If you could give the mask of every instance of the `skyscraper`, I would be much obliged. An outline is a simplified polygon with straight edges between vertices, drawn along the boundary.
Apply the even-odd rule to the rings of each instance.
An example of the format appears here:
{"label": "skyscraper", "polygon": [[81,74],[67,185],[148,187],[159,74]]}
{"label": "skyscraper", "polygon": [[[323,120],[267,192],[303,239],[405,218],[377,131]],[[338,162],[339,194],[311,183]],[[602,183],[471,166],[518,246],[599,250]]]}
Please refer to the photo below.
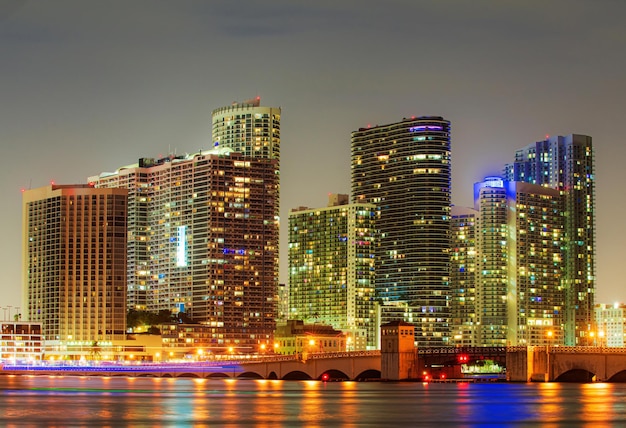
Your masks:
{"label": "skyscraper", "polygon": [[595,290],[595,183],[594,160],[591,136],[572,134],[572,135],[549,137],[519,150],[515,153],[515,162],[506,166],[505,171],[508,180],[533,183],[559,190],[564,195],[565,211],[564,249],[565,248],[563,286],[566,292],[565,313],[565,345],[587,345],[591,343],[590,332],[593,331]]}
{"label": "skyscraper", "polygon": [[563,273],[564,198],[558,190],[523,182],[508,182],[499,177],[488,177],[474,185],[474,209],[453,206],[452,217],[451,280],[453,343],[495,347],[510,345],[558,345],[564,342],[564,309],[565,294],[561,284]]}
{"label": "skyscraper", "polygon": [[449,343],[449,270],[451,183],[450,123],[441,117],[432,116],[407,119],[391,124],[360,129],[352,133],[351,152],[351,187],[353,203],[374,203],[377,208],[376,224],[380,234],[376,250],[377,265],[375,278],[378,297],[382,300],[382,323],[400,318],[415,325],[415,337],[419,346],[441,346]]}
{"label": "skyscraper", "polygon": [[[563,312],[565,295],[562,288],[563,260],[563,198],[558,190],[534,184],[518,182],[507,182],[507,186],[508,272],[506,301],[507,305],[507,343],[513,345],[548,345],[563,344],[564,322]],[[499,321],[499,308],[495,312],[494,324]],[[500,296],[494,295],[494,308]],[[500,250],[496,248],[496,255],[500,254]],[[498,218],[494,227],[499,225]]]}
{"label": "skyscraper", "polygon": [[510,249],[512,256],[516,253],[515,248],[510,248],[509,225],[513,228],[511,234],[515,231],[515,219],[509,220],[509,202],[515,202],[515,197],[507,199],[507,186],[501,177],[487,177],[483,182],[475,183],[474,188],[474,208],[479,212],[479,218],[477,224],[477,243],[479,254],[477,261],[477,279],[476,290],[478,325],[478,346],[507,346],[508,317],[507,312],[507,295],[510,282],[509,275],[509,264],[508,259]]}
{"label": "skyscraper", "polygon": [[303,320],[309,322],[318,321],[343,331],[347,336],[349,350],[376,349],[378,332],[374,282],[375,206],[371,204],[348,204],[348,197],[335,199],[332,194],[329,206],[324,208],[310,208],[302,207],[292,210],[289,217],[289,318]]}
{"label": "skyscraper", "polygon": [[123,189],[96,189],[88,185],[50,185],[45,187],[24,191],[23,196],[23,277],[24,307],[28,320],[42,323],[43,333],[48,344],[58,341],[77,341],[89,346],[94,341],[120,340],[125,338],[126,314],[126,249],[127,191]]}
{"label": "skyscraper", "polygon": [[129,238],[142,242],[145,252],[128,253],[133,265],[145,272],[146,308],[151,311],[170,310],[175,313],[184,312],[195,320],[211,327],[211,341],[216,349],[234,346],[243,351],[253,351],[270,339],[275,325],[278,278],[278,180],[276,160],[246,157],[226,147],[219,146],[211,150],[190,155],[170,156],[160,159],[142,158],[137,164],[121,168],[114,173],[105,173],[89,179],[99,187],[137,186],[131,192],[129,205],[143,207],[132,212],[135,217],[129,218]]}

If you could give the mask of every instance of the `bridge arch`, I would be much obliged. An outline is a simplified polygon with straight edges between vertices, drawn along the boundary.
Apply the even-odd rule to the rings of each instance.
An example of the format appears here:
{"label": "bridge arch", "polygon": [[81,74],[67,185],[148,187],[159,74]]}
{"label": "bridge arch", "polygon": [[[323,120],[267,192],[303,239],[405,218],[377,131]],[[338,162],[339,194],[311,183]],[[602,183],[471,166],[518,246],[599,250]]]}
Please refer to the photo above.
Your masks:
{"label": "bridge arch", "polygon": [[613,374],[608,380],[607,378],[607,382],[626,383],[626,369]]}
{"label": "bridge arch", "polygon": [[354,380],[359,381],[363,381],[375,379],[381,379],[381,370],[370,369],[362,372],[355,376]]}
{"label": "bridge arch", "polygon": [[264,379],[264,377],[258,373],[257,373],[253,371],[247,371],[237,375],[237,378],[256,379]]}
{"label": "bridge arch", "polygon": [[349,376],[347,375],[343,372],[339,370],[334,369],[330,369],[323,372],[318,376],[317,377],[318,380],[324,380],[335,381],[342,380],[340,381],[350,380]]}
{"label": "bridge arch", "polygon": [[311,380],[313,379],[310,375],[305,372],[297,370],[288,373],[282,377],[282,380]]}
{"label": "bridge arch", "polygon": [[580,368],[576,368],[567,371],[557,376],[555,379],[556,382],[592,382],[595,378],[595,374],[585,369]]}

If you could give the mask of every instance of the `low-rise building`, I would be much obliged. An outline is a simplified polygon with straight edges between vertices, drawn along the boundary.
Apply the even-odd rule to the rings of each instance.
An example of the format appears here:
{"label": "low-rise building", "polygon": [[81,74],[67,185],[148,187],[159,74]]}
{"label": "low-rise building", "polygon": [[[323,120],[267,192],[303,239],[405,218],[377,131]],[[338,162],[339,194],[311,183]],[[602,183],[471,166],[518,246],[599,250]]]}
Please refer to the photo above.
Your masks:
{"label": "low-rise building", "polygon": [[285,355],[296,355],[305,360],[309,354],[325,352],[345,352],[347,347],[347,337],[345,333],[328,325],[315,323],[311,324],[306,324],[301,320],[289,320],[284,324],[278,325],[274,337],[275,342],[274,347],[274,353]]}
{"label": "low-rise building", "polygon": [[42,333],[42,324],[34,322],[14,321],[16,322],[5,321],[0,322],[0,361],[13,361],[13,362],[42,360],[44,345]]}
{"label": "low-rise building", "polygon": [[613,304],[595,304],[595,321],[597,328],[597,332],[589,332],[593,339],[596,346],[618,347],[625,347],[626,325],[626,305],[622,303],[617,303]]}

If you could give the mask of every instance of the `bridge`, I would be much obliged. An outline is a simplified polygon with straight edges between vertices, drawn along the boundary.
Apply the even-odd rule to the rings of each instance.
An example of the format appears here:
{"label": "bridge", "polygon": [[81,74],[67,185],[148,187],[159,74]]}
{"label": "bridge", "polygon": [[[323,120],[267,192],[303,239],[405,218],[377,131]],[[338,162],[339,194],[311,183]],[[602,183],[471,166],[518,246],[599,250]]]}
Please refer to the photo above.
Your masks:
{"label": "bridge", "polygon": [[[381,351],[363,351],[359,352],[320,353],[309,354],[305,362],[293,356],[277,356],[240,360],[185,363],[155,363],[139,364],[101,363],[93,365],[5,365],[0,370],[0,374],[20,374],[104,376],[181,377],[214,378],[236,378],[298,380],[312,379],[325,380],[368,380],[381,378]],[[460,368],[461,364],[475,364],[481,360],[490,360],[506,366],[507,380],[518,382],[540,381],[613,382],[626,382],[626,348],[543,346],[537,347],[463,348],[431,348],[418,350],[419,371],[428,371],[433,378],[437,378],[437,372],[446,374],[447,379],[463,377]]]}
{"label": "bridge", "polygon": [[511,381],[526,382],[530,381],[583,382],[626,382],[626,348],[589,347],[538,346],[540,347],[507,347],[507,379]]}
{"label": "bridge", "polygon": [[92,365],[4,365],[0,374],[41,375],[113,376],[158,377],[232,378],[300,380],[314,379],[325,380],[358,380],[381,379],[381,351],[362,351],[360,352],[313,353],[304,361],[292,356],[279,356],[242,360],[197,362],[191,363],[169,363],[131,364],[103,363]]}

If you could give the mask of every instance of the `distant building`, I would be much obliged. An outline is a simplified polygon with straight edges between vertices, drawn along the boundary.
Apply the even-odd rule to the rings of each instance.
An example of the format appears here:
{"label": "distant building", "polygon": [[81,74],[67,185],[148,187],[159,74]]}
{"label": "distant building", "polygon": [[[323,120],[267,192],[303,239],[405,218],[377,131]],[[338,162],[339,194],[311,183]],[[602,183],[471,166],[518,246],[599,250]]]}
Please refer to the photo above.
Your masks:
{"label": "distant building", "polygon": [[124,339],[126,322],[126,271],[127,193],[126,189],[97,189],[89,185],[50,185],[45,187],[24,191],[23,196],[23,283],[25,318],[33,323],[41,323],[43,334],[47,343],[51,341],[74,341],[85,343],[101,340],[106,341]]}
{"label": "distant building", "polygon": [[450,304],[451,336],[450,343],[456,346],[479,346],[478,334],[479,332],[477,291],[478,265],[479,259],[477,237],[478,223],[478,211],[471,208],[452,206],[451,214],[451,244],[450,257],[451,261],[450,278]]}
{"label": "distant building", "polygon": [[229,355],[244,353],[253,353],[258,351],[257,347],[216,347],[215,341],[213,335],[213,329],[209,326],[201,324],[192,324],[168,323],[160,326],[164,359],[190,359],[199,360],[211,358],[215,356],[224,354]]}
{"label": "distant building", "polygon": [[347,338],[345,334],[329,325],[314,323],[308,324],[301,320],[288,320],[286,323],[277,325],[274,338],[275,343],[274,352],[278,354],[287,355],[296,355],[303,359],[307,359],[308,356],[313,353],[332,352],[346,352]]}
{"label": "distant building", "polygon": [[42,328],[42,324],[38,322],[15,321],[17,322],[2,321],[0,324],[0,362],[5,361],[11,361],[15,362],[26,361],[33,361],[42,360],[44,353],[44,342]]}
{"label": "distant building", "polygon": [[279,283],[278,287],[277,298],[277,316],[276,318],[277,322],[287,321],[289,310],[289,288],[287,284]]}
{"label": "distant building", "polygon": [[137,164],[124,167],[113,173],[104,173],[89,179],[98,187],[123,187],[129,189],[129,205],[135,207],[128,220],[129,252],[128,257],[133,268],[128,271],[129,295],[135,295],[135,307],[155,312],[166,309],[174,313],[184,312],[195,321],[210,326],[213,347],[253,347],[270,342],[275,325],[278,278],[278,234],[279,214],[277,160],[245,157],[229,148],[219,146],[209,151],[157,159],[143,158]]}
{"label": "distant building", "polygon": [[290,212],[289,219],[289,319],[299,319],[331,325],[347,334],[348,350],[376,349],[378,333],[374,279],[375,273],[374,251],[376,242],[375,225],[375,206],[371,204],[348,204],[348,195],[330,195],[328,208],[312,208],[300,207]]}
{"label": "distant building", "polygon": [[596,304],[594,308],[595,314],[595,323],[597,330],[593,333],[594,345],[612,347],[624,347],[626,343],[626,305],[622,303],[616,303],[612,305],[606,304]]}
{"label": "distant building", "polygon": [[392,124],[363,128],[351,133],[351,197],[354,204],[371,203],[377,207],[376,225],[380,235],[376,250],[376,290],[382,304],[381,323],[400,319],[415,325],[415,339],[420,347],[448,345],[450,333],[449,316],[450,220],[451,198],[451,147],[450,122],[441,117],[432,116],[406,119]]}
{"label": "distant building", "polygon": [[507,165],[505,169],[507,180],[528,182],[555,189],[564,194],[564,249],[562,286],[566,293],[565,307],[563,313],[565,320],[565,345],[589,345],[592,341],[590,327],[593,323],[596,284],[595,249],[595,173],[594,156],[591,136],[573,134],[565,136],[554,136],[527,146],[516,152],[514,163]]}

